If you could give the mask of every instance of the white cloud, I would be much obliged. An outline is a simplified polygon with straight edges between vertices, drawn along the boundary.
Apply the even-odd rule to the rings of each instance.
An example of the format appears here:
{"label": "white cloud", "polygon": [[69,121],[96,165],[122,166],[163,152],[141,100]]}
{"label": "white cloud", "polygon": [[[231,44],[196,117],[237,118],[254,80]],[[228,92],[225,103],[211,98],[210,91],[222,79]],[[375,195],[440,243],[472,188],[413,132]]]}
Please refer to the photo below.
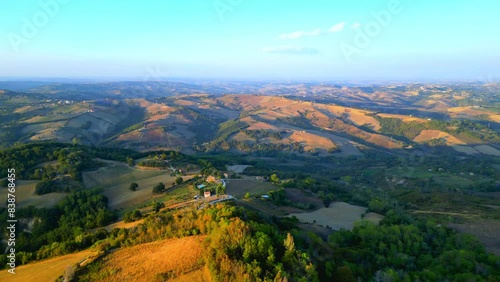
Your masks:
{"label": "white cloud", "polygon": [[261,49],[262,52],[276,54],[302,54],[309,55],[318,54],[320,50],[313,48],[294,46],[274,46],[272,47],[266,47]]}
{"label": "white cloud", "polygon": [[313,31],[308,33],[310,34],[307,35],[312,36],[316,36],[321,34],[321,30],[320,29],[316,29]]}
{"label": "white cloud", "polygon": [[282,34],[277,38],[282,39],[295,39],[307,36],[317,36],[321,34],[321,30],[320,29],[316,29],[310,32],[298,31],[286,34]]}
{"label": "white cloud", "polygon": [[345,22],[341,22],[339,23],[338,23],[331,27],[331,28],[327,31],[331,33],[338,32],[339,32],[343,30],[345,26]]}
{"label": "white cloud", "polygon": [[350,26],[352,27],[350,28],[355,29],[360,28],[361,24],[357,22],[356,22]]}

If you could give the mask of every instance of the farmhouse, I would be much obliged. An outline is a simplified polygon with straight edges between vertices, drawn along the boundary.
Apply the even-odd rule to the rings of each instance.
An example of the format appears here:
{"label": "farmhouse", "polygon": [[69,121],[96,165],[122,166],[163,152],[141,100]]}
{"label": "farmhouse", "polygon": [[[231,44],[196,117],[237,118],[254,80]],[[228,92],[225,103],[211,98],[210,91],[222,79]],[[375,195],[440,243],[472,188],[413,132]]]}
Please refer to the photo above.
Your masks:
{"label": "farmhouse", "polygon": [[204,197],[207,198],[211,197],[211,192],[209,191],[205,191],[204,193]]}

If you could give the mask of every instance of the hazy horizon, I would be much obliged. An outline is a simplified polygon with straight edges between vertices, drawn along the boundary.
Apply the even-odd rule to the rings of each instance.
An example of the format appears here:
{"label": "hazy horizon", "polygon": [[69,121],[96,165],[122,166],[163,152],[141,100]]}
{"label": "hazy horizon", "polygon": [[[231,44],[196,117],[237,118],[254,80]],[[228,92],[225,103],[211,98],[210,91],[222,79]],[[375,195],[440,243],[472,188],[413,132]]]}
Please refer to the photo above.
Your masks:
{"label": "hazy horizon", "polygon": [[496,62],[500,61],[500,38],[494,35],[500,20],[495,16],[500,7],[500,2],[489,0],[478,3],[468,1],[440,2],[401,0],[381,0],[362,3],[351,1],[317,1],[313,3],[302,1],[286,2],[212,0],[208,1],[164,1],[145,4],[137,1],[119,2],[81,2],[66,0],[46,0],[40,1],[6,2],[0,12],[0,33],[4,35],[0,41],[0,77],[123,80],[164,80],[180,78],[199,79],[258,80],[432,80],[474,80],[487,81],[500,75]]}

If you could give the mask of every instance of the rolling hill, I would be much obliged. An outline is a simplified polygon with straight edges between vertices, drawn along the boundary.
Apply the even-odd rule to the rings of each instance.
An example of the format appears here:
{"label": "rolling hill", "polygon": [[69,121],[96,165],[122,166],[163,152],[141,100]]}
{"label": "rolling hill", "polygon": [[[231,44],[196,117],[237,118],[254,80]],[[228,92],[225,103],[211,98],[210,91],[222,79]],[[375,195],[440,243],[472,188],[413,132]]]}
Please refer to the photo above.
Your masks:
{"label": "rolling hill", "polygon": [[[145,84],[130,82],[116,83],[76,84],[57,84],[34,87],[23,93],[4,91],[0,97],[2,101],[0,120],[3,132],[0,136],[2,143],[46,141],[71,142],[92,145],[117,146],[139,150],[164,149],[173,149],[188,153],[196,151],[229,151],[236,153],[282,151],[325,156],[332,154],[340,156],[362,155],[361,151],[366,148],[399,150],[422,143],[427,144],[474,146],[493,143],[495,147],[500,138],[495,128],[498,124],[498,109],[490,106],[498,102],[493,95],[486,95],[488,91],[496,91],[497,85],[487,87],[475,86],[476,92],[472,92],[471,85],[450,86],[436,85],[374,86],[369,87],[320,84],[225,84],[216,86],[203,84],[173,83],[160,82],[145,96],[145,92],[134,93]],[[231,91],[237,92],[246,91],[257,94],[227,94]],[[456,121],[466,120],[467,124],[451,123],[452,119]],[[216,95],[203,93],[221,93]],[[175,89],[170,92],[164,89]]]}

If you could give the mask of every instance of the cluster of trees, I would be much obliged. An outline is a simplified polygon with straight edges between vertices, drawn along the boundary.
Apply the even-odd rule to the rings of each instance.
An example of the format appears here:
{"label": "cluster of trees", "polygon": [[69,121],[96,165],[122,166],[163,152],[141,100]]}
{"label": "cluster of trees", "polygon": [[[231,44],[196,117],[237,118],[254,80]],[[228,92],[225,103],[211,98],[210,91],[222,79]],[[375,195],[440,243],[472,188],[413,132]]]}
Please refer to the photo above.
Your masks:
{"label": "cluster of trees", "polygon": [[41,195],[50,193],[55,192],[69,192],[69,186],[61,185],[58,181],[50,179],[43,179],[43,180],[39,182],[35,185],[35,189],[34,193],[37,195]]}
{"label": "cluster of trees", "polygon": [[153,194],[160,194],[164,192],[165,190],[165,185],[161,182],[157,184],[153,187]]}
{"label": "cluster of trees", "polygon": [[180,176],[179,176],[175,179],[174,183],[175,185],[179,185],[183,183],[184,181],[184,179]]}
{"label": "cluster of trees", "polygon": [[72,150],[69,148],[65,148],[53,152],[53,156],[57,158],[57,165],[46,165],[41,169],[36,169],[30,178],[42,180],[35,186],[35,194],[40,195],[53,192],[69,192],[73,186],[69,185],[64,185],[54,179],[59,175],[69,175],[70,178],[76,181],[82,181],[82,171],[89,169],[96,168],[98,165],[84,150]]}
{"label": "cluster of trees", "polygon": [[[410,122],[404,122],[400,119],[394,118],[383,118],[377,115],[373,115],[380,123],[381,128],[379,132],[386,134],[401,136],[406,138],[406,141],[411,141],[423,130],[439,130],[447,132],[460,138],[464,138],[466,140],[474,140],[491,143],[500,143],[500,134],[479,123],[469,120],[453,120],[448,122],[439,120],[434,120],[423,123],[414,121]],[[443,142],[435,141],[432,145],[439,145]]]}
{"label": "cluster of trees", "polygon": [[243,132],[252,138],[257,141],[260,139],[265,138],[273,138],[279,140],[281,140],[286,133],[285,131],[267,130],[261,129],[263,130],[244,130]]}
{"label": "cluster of trees", "polygon": [[305,117],[303,113],[299,113],[299,116],[293,116],[287,117],[277,118],[277,121],[299,127],[305,129],[309,129],[314,127],[309,120]]}
{"label": "cluster of trees", "polygon": [[108,209],[108,199],[100,193],[100,190],[92,190],[84,190],[78,191],[69,195],[65,198],[57,205],[57,208],[61,214],[58,223],[63,226],[76,226],[88,229],[104,226],[110,223],[115,219],[115,214]]}
{"label": "cluster of trees", "polygon": [[174,151],[155,151],[155,152],[148,155],[149,159],[147,160],[142,161],[138,163],[139,166],[152,167],[166,168],[170,166],[167,161],[167,160],[174,161],[178,161],[184,159],[184,157],[181,153]]}
{"label": "cluster of trees", "polygon": [[[382,118],[376,115],[373,116],[379,121],[381,127],[380,132],[385,134],[396,135],[405,137],[408,141],[414,139],[424,129],[426,129],[425,123],[422,123],[414,121],[408,122],[404,122],[400,119],[396,118]],[[443,127],[439,126],[439,129]],[[437,127],[432,129],[438,129]]]}
{"label": "cluster of trees", "polygon": [[236,133],[241,131],[247,127],[248,127],[248,125],[238,120],[230,120],[220,124],[219,127],[216,138],[210,142],[207,146],[207,149],[218,146],[223,142],[228,139],[229,136]]}
{"label": "cluster of trees", "polygon": [[142,218],[142,213],[140,212],[141,211],[137,209],[130,212],[125,213],[123,216],[123,221],[127,223],[130,222],[132,222],[138,220]]}
{"label": "cluster of trees", "polygon": [[477,122],[470,120],[452,120],[450,123],[451,126],[456,127],[452,132],[460,138],[461,137],[465,139],[477,139],[483,142],[492,143],[496,144],[500,143],[500,134],[496,131],[492,130],[485,126]]}
{"label": "cluster of trees", "polygon": [[365,281],[372,279],[380,281],[495,281],[494,277],[499,277],[500,273],[498,266],[500,262],[499,257],[486,253],[480,243],[469,235],[457,234],[450,230],[430,222],[414,221],[407,216],[403,221],[392,211],[379,227],[363,221],[351,231],[342,230],[331,235],[328,242],[333,251],[333,256],[329,267],[343,269],[342,277],[335,277],[339,279],[351,279],[360,278]]}
{"label": "cluster of trees", "polygon": [[150,153],[141,153],[126,149],[98,147],[100,148],[49,142],[47,143],[37,143],[21,145],[17,145],[11,148],[0,150],[0,178],[4,178],[8,168],[16,168],[17,179],[42,179],[44,173],[47,177],[49,174],[43,172],[36,166],[43,163],[57,160],[57,172],[63,174],[68,174],[76,180],[81,180],[81,171],[86,169],[93,168],[98,164],[91,158],[99,158],[126,162],[128,158],[141,158],[146,156]]}
{"label": "cluster of trees", "polygon": [[156,160],[146,160],[138,163],[139,166],[148,167],[162,168],[166,168],[170,166],[169,165],[166,161]]}
{"label": "cluster of trees", "polygon": [[282,188],[278,188],[280,189],[268,191],[268,194],[271,200],[275,204],[279,206],[292,206],[301,209],[306,210],[310,210],[315,208],[316,207],[313,203],[309,202],[300,202],[292,201],[287,198],[285,190]]}
{"label": "cluster of trees", "polygon": [[208,152],[215,151],[219,149],[228,151],[231,147],[227,141],[230,136],[248,127],[245,123],[243,123],[238,120],[230,120],[220,124],[217,133],[216,137],[211,141],[203,144],[203,148],[197,148]]}
{"label": "cluster of trees", "polygon": [[[19,120],[21,116],[18,114],[13,113],[13,111],[8,111],[0,114],[0,120],[5,121],[2,125],[2,129],[0,132],[0,148],[8,148],[14,144],[23,136],[22,131],[25,126],[24,124],[16,124],[15,120]],[[12,119],[14,121],[7,122],[8,119]],[[6,122],[9,125],[5,127]]]}
{"label": "cluster of trees", "polygon": [[94,162],[92,156],[88,154],[85,150],[72,150],[69,148],[63,148],[59,152],[55,151],[53,155],[57,157],[58,163],[58,172],[62,174],[69,174],[73,179],[78,181],[82,179],[82,171],[87,169],[96,168],[97,166],[96,162]]}
{"label": "cluster of trees", "polygon": [[[24,219],[19,222],[32,222],[32,227],[25,226],[16,230],[16,255],[17,264],[24,264],[36,259],[37,260],[47,258],[53,256],[65,254],[84,249],[89,247],[97,241],[107,237],[107,232],[103,229],[96,232],[89,232],[85,230],[104,226],[109,224],[116,218],[114,213],[107,208],[107,198],[101,195],[101,191],[94,189],[76,191],[70,194],[53,208],[48,209],[44,208],[38,209],[32,206],[17,210],[16,213],[17,219]],[[7,209],[3,208],[0,211],[0,227],[4,230],[8,217]],[[0,257],[0,267],[6,267],[7,257],[3,253]]]}
{"label": "cluster of trees", "polygon": [[304,153],[304,146],[299,142],[294,142],[290,144],[276,143],[266,143],[246,141],[226,140],[219,143],[210,143],[205,146],[205,151],[209,152],[218,151],[228,151],[232,148],[245,152],[280,152],[284,151],[293,152]]}
{"label": "cluster of trees", "polygon": [[250,152],[257,152],[280,151],[285,151],[303,153],[304,151],[304,146],[298,142],[294,142],[290,144],[276,143],[256,143],[241,141],[233,141],[228,142],[230,148],[236,148],[241,151]]}
{"label": "cluster of trees", "polygon": [[58,151],[68,146],[69,145],[57,144],[44,144],[36,145],[30,144],[28,145],[21,145],[8,149],[0,150],[0,177],[5,178],[8,168],[15,168],[17,178],[25,179],[29,179],[30,173],[32,173],[28,170],[41,163],[54,160],[57,157],[53,155],[53,151]]}
{"label": "cluster of trees", "polygon": [[182,154],[176,151],[157,151],[156,154],[150,154],[149,157],[152,158],[162,160],[166,160],[168,159],[174,161],[182,160],[184,157]]}
{"label": "cluster of trees", "polygon": [[153,201],[152,204],[153,211],[156,212],[161,211],[159,210],[165,207],[165,204],[162,202],[157,201]]}

